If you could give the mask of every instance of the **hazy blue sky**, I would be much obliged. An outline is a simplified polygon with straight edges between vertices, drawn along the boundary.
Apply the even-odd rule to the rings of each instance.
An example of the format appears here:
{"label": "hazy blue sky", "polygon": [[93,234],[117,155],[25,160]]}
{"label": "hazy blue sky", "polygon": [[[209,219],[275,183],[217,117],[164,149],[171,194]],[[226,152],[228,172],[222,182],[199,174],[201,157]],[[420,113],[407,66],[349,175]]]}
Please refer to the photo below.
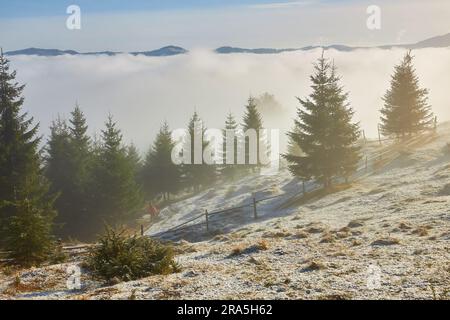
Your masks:
{"label": "hazy blue sky", "polygon": [[[5,17],[20,17],[60,15],[65,13],[65,9],[68,5],[75,4],[81,7],[89,13],[122,12],[127,12],[141,10],[149,11],[150,10],[177,10],[194,9],[219,8],[235,6],[265,4],[277,4],[291,2],[297,2],[299,1],[279,0],[133,0],[129,1],[123,0],[38,0],[1,0],[2,9],[0,16]],[[326,2],[339,2],[339,0],[329,0]]]}
{"label": "hazy blue sky", "polygon": [[[0,45],[8,51],[28,47],[66,48],[85,51],[98,50],[115,50],[126,51],[150,49],[172,44],[189,48],[228,45],[251,47],[297,47],[313,44],[336,44],[365,45],[408,42],[414,42],[433,36],[450,32],[450,0],[369,0],[183,0],[129,0],[0,0]],[[382,30],[368,30],[366,26],[367,15],[366,8],[373,4],[380,6],[382,14]],[[71,3],[81,7],[81,30],[68,30],[65,23],[67,18],[66,9]]]}

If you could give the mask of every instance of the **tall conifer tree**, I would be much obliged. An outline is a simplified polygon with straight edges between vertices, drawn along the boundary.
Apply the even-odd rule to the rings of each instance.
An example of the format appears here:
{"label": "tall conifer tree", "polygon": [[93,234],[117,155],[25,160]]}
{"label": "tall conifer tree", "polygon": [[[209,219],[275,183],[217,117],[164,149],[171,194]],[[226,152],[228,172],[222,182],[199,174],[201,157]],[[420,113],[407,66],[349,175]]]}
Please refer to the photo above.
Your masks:
{"label": "tall conifer tree", "polygon": [[[311,76],[312,87],[313,91],[309,98],[303,99],[298,99],[301,105],[297,112],[298,116],[293,131],[289,132],[291,151],[297,144],[296,153],[284,155],[289,163],[289,168],[292,174],[305,180],[313,178],[323,183],[324,187],[330,187],[333,177],[341,177],[348,178],[356,169],[360,158],[359,149],[355,144],[359,136],[359,125],[352,122],[353,111],[347,102],[348,96],[343,90],[339,83],[340,78],[336,75],[336,68],[322,56],[315,65],[315,74]],[[302,155],[297,155],[299,150]]]}
{"label": "tall conifer tree", "polygon": [[51,134],[47,146],[46,169],[46,176],[50,180],[52,192],[58,192],[59,196],[55,204],[59,214],[56,221],[62,227],[57,229],[59,235],[63,237],[72,237],[80,239],[84,239],[86,236],[85,226],[89,224],[94,213],[92,207],[95,203],[95,200],[90,198],[91,196],[89,189],[91,181],[91,173],[93,158],[91,151],[91,144],[90,139],[87,133],[88,128],[85,116],[77,104],[71,114],[69,125],[64,121],[60,119],[54,122],[51,128]]}
{"label": "tall conifer tree", "polygon": [[74,152],[73,158],[75,174],[75,183],[79,189],[78,191],[80,196],[83,197],[90,172],[90,166],[92,165],[91,148],[91,140],[87,133],[88,130],[87,119],[77,103],[71,115],[69,128],[72,148]]}
{"label": "tall conifer tree", "polygon": [[413,65],[413,57],[409,51],[404,57],[402,62],[395,67],[395,71],[391,79],[391,83],[390,88],[384,96],[384,106],[381,111],[381,127],[383,134],[390,136],[402,137],[420,132],[427,129],[431,128],[434,120],[434,116],[428,103],[428,90],[420,88],[419,84],[419,80]]}
{"label": "tall conifer tree", "polygon": [[[190,153],[189,158],[189,163],[183,164],[181,168],[182,170],[182,178],[186,187],[193,187],[194,191],[198,191],[201,186],[206,186],[214,182],[216,178],[216,165],[206,164],[203,158],[203,152],[209,145],[209,141],[206,139],[205,134],[206,128],[203,121],[195,111],[189,122],[187,132],[190,138],[186,140],[184,150],[188,150]],[[196,163],[195,143],[195,139],[201,139],[201,150],[197,150],[197,156],[201,163]]]}
{"label": "tall conifer tree", "polygon": [[139,176],[142,170],[143,165],[142,162],[141,157],[137,148],[132,142],[131,144],[126,147],[126,154],[129,162],[133,169],[134,174],[135,176],[135,180],[139,183],[140,178]]}
{"label": "tall conifer tree", "polygon": [[[74,188],[72,172],[72,157],[74,153],[71,146],[70,133],[66,121],[58,117],[52,124],[50,128],[50,137],[47,143],[46,149],[45,166],[45,174],[50,183],[50,191],[58,195],[55,202],[55,206],[59,213],[55,221],[60,227],[56,229],[56,233],[62,236],[66,235],[67,228],[71,228],[73,221],[73,213],[79,205],[73,198]],[[76,235],[68,233],[71,237]]]}
{"label": "tall conifer tree", "polygon": [[40,139],[37,135],[38,125],[33,125],[33,119],[21,111],[24,100],[22,96],[23,87],[15,81],[16,71],[9,72],[9,62],[1,51],[0,58],[0,241],[11,253],[11,257],[21,264],[33,264],[42,262],[50,254],[50,250],[53,244],[52,229],[54,217],[56,213],[53,208],[54,197],[50,197],[48,193],[48,183],[42,173],[42,161],[38,148]]}
{"label": "tall conifer tree", "polygon": [[252,97],[249,97],[247,105],[245,106],[246,110],[243,118],[243,122],[242,126],[244,131],[251,129],[255,130],[256,136],[256,164],[250,164],[251,157],[250,153],[251,149],[250,144],[252,141],[249,137],[245,137],[245,164],[254,169],[262,164],[261,163],[260,152],[264,151],[265,148],[267,148],[265,138],[261,130],[263,129],[263,124],[262,117],[260,113],[257,108],[256,100]]}
{"label": "tall conifer tree", "polygon": [[[239,138],[238,125],[232,113],[230,111],[226,119],[225,123],[225,127],[222,134],[223,138],[223,146],[222,150],[223,160],[223,164],[221,170],[221,174],[227,179],[232,179],[232,180],[236,178],[240,167],[238,164],[238,153],[239,151],[238,146]],[[235,134],[232,142],[227,141],[227,132]],[[227,148],[227,144],[232,145],[234,149],[229,151]],[[226,162],[230,160],[226,157],[232,157],[232,164]]]}
{"label": "tall conifer tree", "polygon": [[164,122],[160,129],[152,146],[147,154],[143,170],[144,185],[147,195],[153,196],[158,194],[162,195],[164,200],[170,200],[170,194],[176,193],[180,189],[181,177],[180,167],[172,162],[171,155],[174,144],[168,124]]}
{"label": "tall conifer tree", "polygon": [[123,145],[121,132],[110,115],[102,131],[100,151],[94,167],[93,178],[95,189],[93,197],[97,205],[95,212],[97,216],[96,227],[101,227],[101,223],[114,224],[123,224],[129,222],[136,217],[143,204],[141,191],[135,179],[134,165],[127,156],[127,150]]}

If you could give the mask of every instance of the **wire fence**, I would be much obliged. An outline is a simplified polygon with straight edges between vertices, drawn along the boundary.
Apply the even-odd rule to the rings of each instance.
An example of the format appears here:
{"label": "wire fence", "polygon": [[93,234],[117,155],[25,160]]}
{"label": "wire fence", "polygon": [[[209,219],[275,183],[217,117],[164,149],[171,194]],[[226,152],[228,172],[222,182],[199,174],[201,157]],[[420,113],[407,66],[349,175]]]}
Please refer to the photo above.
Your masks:
{"label": "wire fence", "polygon": [[[158,237],[162,237],[170,233],[174,234],[194,227],[205,226],[208,233],[212,223],[230,218],[229,214],[235,213],[240,214],[243,209],[248,208],[253,209],[252,213],[255,220],[259,218],[258,207],[259,203],[279,198],[286,197],[285,203],[279,206],[278,210],[284,209],[301,199],[308,193],[320,190],[322,187],[318,181],[304,181],[302,192],[294,195],[286,193],[257,199],[256,194],[253,195],[248,203],[242,205],[223,208],[218,208],[211,211],[205,210],[197,215],[184,222],[154,235]],[[351,181],[356,181],[363,178],[379,169],[377,166],[377,161],[382,161],[386,163],[393,161],[401,154],[398,147],[402,149],[411,148],[420,143],[434,136],[434,132],[414,137],[400,143],[398,139],[392,138],[388,138],[373,140],[363,139],[362,144],[365,145],[372,143],[379,143],[382,148],[382,142],[389,141],[394,142],[378,151],[373,152],[370,156],[364,156],[352,177]],[[332,182],[342,182],[343,178],[335,178]],[[264,192],[270,189],[270,188],[257,191],[260,193]],[[250,213],[246,212],[247,216]]]}
{"label": "wire fence", "polygon": [[[162,236],[170,233],[174,233],[182,231],[190,228],[194,226],[198,226],[200,225],[191,223],[199,220],[203,220],[200,224],[206,226],[206,230],[209,231],[210,227],[213,222],[217,222],[229,218],[229,214],[238,212],[243,209],[248,208],[253,208],[253,216],[256,220],[258,217],[258,211],[257,204],[259,203],[277,198],[286,197],[290,195],[286,194],[281,194],[277,195],[258,199],[254,196],[251,202],[243,205],[230,207],[224,209],[220,209],[210,212],[207,210],[203,213],[195,216],[188,220],[165,231],[157,233],[157,236]],[[215,218],[213,221],[210,219]]]}

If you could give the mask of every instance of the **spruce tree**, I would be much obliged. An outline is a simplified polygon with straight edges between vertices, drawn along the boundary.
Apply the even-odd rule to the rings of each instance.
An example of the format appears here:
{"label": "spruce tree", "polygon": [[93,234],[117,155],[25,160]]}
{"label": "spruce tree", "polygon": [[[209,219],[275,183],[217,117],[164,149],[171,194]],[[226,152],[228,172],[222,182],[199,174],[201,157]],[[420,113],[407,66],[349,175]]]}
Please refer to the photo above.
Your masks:
{"label": "spruce tree", "polygon": [[[45,159],[45,174],[50,183],[50,192],[59,194],[55,202],[55,207],[59,213],[55,221],[59,226],[56,231],[59,235],[64,236],[66,233],[66,228],[72,225],[73,219],[73,211],[79,204],[73,200],[74,186],[72,172],[72,158],[74,154],[71,144],[70,137],[70,132],[68,127],[66,121],[58,117],[52,124],[50,128],[50,137],[47,143],[46,149],[47,153]],[[74,235],[69,233],[73,237]]]}
{"label": "spruce tree", "polygon": [[170,200],[170,194],[174,194],[180,189],[181,175],[180,168],[172,162],[171,155],[174,144],[168,124],[164,122],[160,129],[152,146],[148,152],[145,161],[142,174],[143,176],[146,195],[150,198],[157,195],[162,195],[164,200]]}
{"label": "spruce tree", "polygon": [[413,65],[413,57],[410,50],[404,57],[402,62],[395,67],[395,71],[391,79],[390,88],[383,98],[384,102],[384,106],[381,111],[381,128],[384,135],[400,137],[417,133],[430,128],[433,123],[433,115],[431,107],[428,103],[428,90],[419,88],[419,80]]}
{"label": "spruce tree", "polygon": [[347,101],[348,95],[339,84],[340,79],[336,74],[336,68],[322,56],[315,65],[315,74],[310,77],[312,84],[313,93],[307,99],[298,99],[301,105],[297,111],[298,117],[295,121],[295,129],[288,133],[292,149],[296,144],[301,151],[301,155],[288,153],[284,156],[289,163],[289,168],[292,174],[304,180],[315,179],[327,187],[331,186],[333,177],[340,177],[349,178],[356,169],[359,158],[359,148],[355,144],[359,136],[359,124],[352,123],[353,111]]}
{"label": "spruce tree", "polygon": [[71,201],[74,205],[72,209],[69,213],[71,215],[70,219],[66,224],[67,226],[65,235],[82,238],[86,238],[86,233],[85,226],[92,221],[94,203],[95,205],[95,199],[92,199],[90,189],[92,186],[92,171],[94,158],[92,150],[93,148],[91,140],[88,134],[88,127],[86,117],[77,103],[72,112],[69,120],[70,142],[71,159],[70,178],[69,185],[72,189],[72,191],[67,190],[71,196]]}
{"label": "spruce tree", "polygon": [[0,241],[11,253],[12,258],[22,264],[32,264],[39,263],[48,256],[53,242],[51,233],[55,212],[53,208],[54,197],[49,196],[48,191],[49,186],[42,173],[42,160],[39,153],[38,146],[41,138],[37,136],[38,125],[33,125],[33,119],[21,110],[24,100],[22,96],[23,87],[15,81],[16,71],[9,72],[9,63],[1,51],[0,58]]}
{"label": "spruce tree", "polygon": [[250,164],[251,160],[250,149],[251,151],[250,145],[251,141],[249,137],[245,137],[245,164],[250,166],[253,170],[261,165],[260,150],[267,148],[265,138],[261,131],[263,128],[263,124],[262,117],[260,113],[257,108],[256,99],[250,96],[247,105],[245,106],[246,110],[243,119],[243,125],[242,125],[244,132],[250,129],[255,130],[256,134],[256,164]]}
{"label": "spruce tree", "polygon": [[[294,140],[294,139],[289,138],[288,143],[287,149],[287,153],[290,155],[297,156],[301,156],[302,154],[302,152],[299,146]],[[290,132],[288,132],[289,137],[293,135],[297,135],[301,133],[301,132],[298,127],[295,124]]]}
{"label": "spruce tree", "polygon": [[92,161],[90,137],[86,134],[88,129],[84,115],[77,104],[71,114],[69,125],[60,119],[54,122],[51,128],[51,134],[47,146],[46,168],[45,172],[47,177],[51,183],[51,191],[60,193],[55,205],[59,213],[56,222],[62,227],[57,230],[59,235],[63,237],[72,237],[80,239],[86,238],[86,233],[85,226],[88,225],[92,214],[91,205],[96,201],[90,201],[90,194],[89,190]]}
{"label": "spruce tree", "polygon": [[135,180],[138,182],[140,178],[139,176],[142,170],[143,165],[141,159],[141,157],[137,148],[132,142],[131,144],[126,147],[126,150],[127,158],[129,162],[133,169]]}
{"label": "spruce tree", "polygon": [[[221,170],[221,173],[224,178],[234,180],[237,175],[239,170],[238,159],[238,141],[239,139],[238,125],[232,113],[230,111],[226,119],[225,123],[225,127],[223,131],[223,149],[222,147],[223,162]],[[227,131],[234,133],[234,138],[232,143],[233,147],[232,151],[228,152],[227,145]],[[233,155],[232,160],[233,164],[227,163],[227,157],[231,157]],[[228,144],[232,144],[229,141]]]}
{"label": "spruce tree", "polygon": [[10,257],[17,263],[23,266],[28,267],[39,264],[47,260],[53,255],[55,247],[55,242],[52,234],[53,228],[52,220],[57,213],[51,207],[49,202],[44,207],[40,200],[35,198],[27,198],[22,200],[17,200],[9,204],[14,209],[15,214],[9,218],[5,235],[6,248],[10,251]]}
{"label": "spruce tree", "polygon": [[[201,186],[206,186],[213,183],[216,177],[216,166],[207,164],[203,161],[203,151],[209,146],[209,142],[205,136],[206,127],[196,111],[194,113],[189,122],[187,132],[190,138],[186,140],[184,150],[190,150],[190,159],[189,163],[183,164],[181,168],[182,170],[182,179],[186,187],[193,187],[195,192],[199,190]],[[195,144],[194,137],[202,139],[202,150],[197,151],[201,153],[201,163],[195,163],[195,154],[194,150]]]}
{"label": "spruce tree", "polygon": [[96,205],[95,213],[96,217],[96,222],[94,225],[97,229],[101,228],[104,223],[113,225],[118,224],[124,224],[130,221],[136,217],[143,204],[142,199],[141,191],[135,179],[134,166],[127,155],[127,151],[122,142],[122,136],[121,132],[117,127],[110,115],[105,125],[106,127],[102,132],[102,139],[98,157],[96,161],[93,173],[94,190],[92,192]]}
{"label": "spruce tree", "polygon": [[88,182],[90,171],[90,166],[92,165],[91,148],[91,140],[87,133],[88,130],[87,119],[77,103],[71,114],[70,123],[69,127],[71,144],[73,152],[74,173],[75,183],[78,189],[77,191],[80,198],[84,198],[85,189]]}

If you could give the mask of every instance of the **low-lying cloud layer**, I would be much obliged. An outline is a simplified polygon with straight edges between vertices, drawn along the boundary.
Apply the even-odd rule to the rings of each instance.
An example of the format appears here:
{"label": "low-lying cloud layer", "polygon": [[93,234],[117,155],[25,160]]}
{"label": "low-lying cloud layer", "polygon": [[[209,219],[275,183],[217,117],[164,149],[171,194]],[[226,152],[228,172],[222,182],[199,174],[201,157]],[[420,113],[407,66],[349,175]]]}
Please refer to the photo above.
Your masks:
{"label": "low-lying cloud layer", "polygon": [[[123,131],[126,141],[132,141],[143,151],[149,146],[162,121],[167,120],[173,129],[184,127],[194,110],[198,111],[209,127],[221,128],[228,112],[233,111],[240,121],[249,94],[257,96],[265,92],[273,94],[280,104],[277,120],[266,119],[271,126],[277,126],[282,130],[287,130],[292,126],[298,101],[295,97],[303,97],[310,93],[309,77],[313,69],[312,63],[321,55],[320,50],[304,52],[294,52],[275,55],[249,55],[243,54],[221,55],[205,50],[194,50],[190,54],[171,57],[154,58],[125,55],[113,56],[64,56],[51,58],[19,56],[11,59],[12,67],[18,71],[18,80],[27,84],[25,91],[25,107],[41,124],[42,133],[47,134],[49,123],[59,115],[67,115],[77,101],[87,115],[92,133],[100,131],[109,112],[113,114]],[[355,111],[355,121],[359,121],[369,136],[375,137],[383,95],[388,87],[394,65],[398,63],[404,54],[404,50],[384,50],[373,49],[348,52],[327,51],[325,56],[334,60],[342,77],[342,83],[349,94],[350,102]],[[449,120],[450,49],[422,49],[414,52],[416,69],[422,86],[430,89],[430,102],[440,121]]]}

